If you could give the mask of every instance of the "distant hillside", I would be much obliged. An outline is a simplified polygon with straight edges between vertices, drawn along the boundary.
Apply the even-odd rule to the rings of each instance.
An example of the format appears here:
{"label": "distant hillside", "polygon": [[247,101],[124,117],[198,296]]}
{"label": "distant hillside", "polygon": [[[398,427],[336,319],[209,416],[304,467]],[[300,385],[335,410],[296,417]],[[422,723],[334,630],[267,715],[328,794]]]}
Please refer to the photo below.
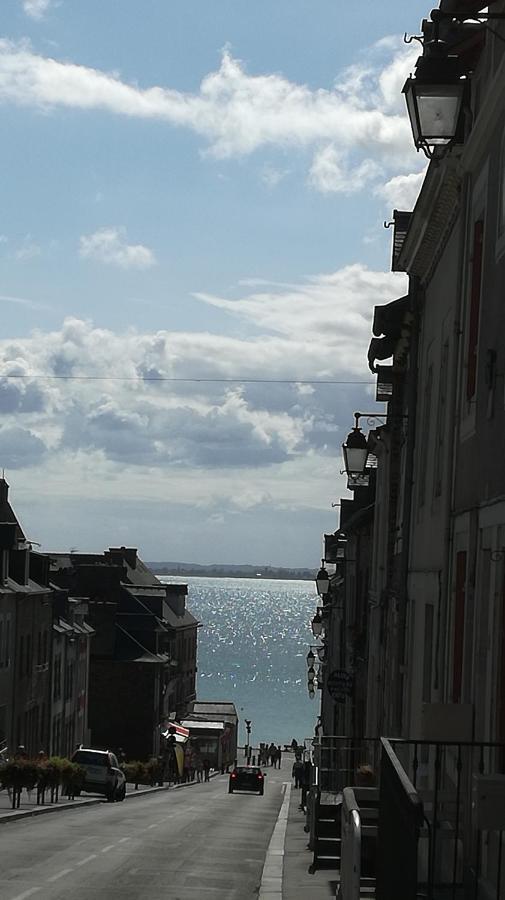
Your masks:
{"label": "distant hillside", "polygon": [[256,565],[226,565],[222,564],[202,565],[193,563],[171,562],[162,562],[156,561],[146,563],[154,573],[160,575],[169,575],[219,577],[255,578],[260,576],[273,579],[308,580],[314,580],[315,574],[313,570],[302,568],[286,568]]}

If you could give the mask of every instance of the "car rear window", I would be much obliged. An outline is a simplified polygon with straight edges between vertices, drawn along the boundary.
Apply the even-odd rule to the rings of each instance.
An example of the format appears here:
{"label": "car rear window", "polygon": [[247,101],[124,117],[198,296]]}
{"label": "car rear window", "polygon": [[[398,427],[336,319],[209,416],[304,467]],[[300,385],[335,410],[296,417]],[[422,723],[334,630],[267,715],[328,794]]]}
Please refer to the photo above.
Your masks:
{"label": "car rear window", "polygon": [[107,766],[108,762],[108,755],[105,753],[90,751],[82,751],[77,751],[72,757],[73,761],[79,764],[84,764],[100,766]]}
{"label": "car rear window", "polygon": [[260,770],[258,768],[252,767],[238,767],[236,770],[237,774],[255,774],[255,775],[259,774]]}

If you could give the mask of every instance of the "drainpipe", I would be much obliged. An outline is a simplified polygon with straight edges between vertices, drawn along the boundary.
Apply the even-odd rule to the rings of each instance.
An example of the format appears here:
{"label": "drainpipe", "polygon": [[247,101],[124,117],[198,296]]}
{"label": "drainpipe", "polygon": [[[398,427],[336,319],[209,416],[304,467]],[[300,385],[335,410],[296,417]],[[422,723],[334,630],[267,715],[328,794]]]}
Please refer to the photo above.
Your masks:
{"label": "drainpipe", "polygon": [[458,431],[461,413],[461,382],[458,376],[463,370],[464,355],[462,318],[467,285],[466,264],[468,230],[467,226],[470,197],[471,174],[465,173],[462,180],[461,197],[461,223],[458,253],[458,264],[456,290],[456,313],[454,323],[454,333],[453,376],[447,410],[454,410],[448,436],[449,448],[452,440],[452,451],[447,457],[449,468],[447,475],[447,488],[444,512],[444,541],[443,564],[440,586],[440,607],[438,615],[437,644],[437,651],[435,660],[434,689],[442,693],[441,702],[447,702],[447,681],[446,664],[448,644],[447,628],[449,620],[450,590],[452,567],[452,551],[453,539],[452,516],[455,504],[458,440]]}
{"label": "drainpipe", "polygon": [[398,733],[405,737],[405,722],[403,718],[404,700],[405,704],[407,723],[410,706],[410,691],[405,689],[405,682],[407,635],[408,584],[411,530],[412,500],[414,485],[413,478],[418,387],[418,363],[420,315],[420,306],[424,301],[424,295],[417,276],[409,275],[409,284],[410,310],[413,316],[413,322],[409,364],[409,374],[407,394],[407,407],[408,413],[402,520],[402,547],[399,578],[400,600],[398,631],[398,668],[396,680],[396,722]]}

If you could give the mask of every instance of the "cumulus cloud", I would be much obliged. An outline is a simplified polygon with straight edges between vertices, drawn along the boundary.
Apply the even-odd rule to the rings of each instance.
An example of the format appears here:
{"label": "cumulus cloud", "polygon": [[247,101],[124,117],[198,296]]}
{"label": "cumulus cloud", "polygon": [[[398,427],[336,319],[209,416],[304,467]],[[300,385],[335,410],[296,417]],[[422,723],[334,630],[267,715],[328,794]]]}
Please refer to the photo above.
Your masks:
{"label": "cumulus cloud", "polygon": [[[67,319],[59,331],[0,341],[0,407],[4,429],[24,429],[28,434],[26,456],[16,449],[21,442],[20,433],[7,431],[0,446],[0,466],[17,454],[28,466],[29,460],[50,451],[51,461],[77,459],[80,454],[99,460],[96,471],[107,472],[107,480],[127,466],[152,472],[175,472],[207,474],[207,498],[216,485],[216,472],[277,470],[273,486],[267,478],[259,491],[275,493],[280,471],[312,454],[334,458],[340,432],[349,426],[339,420],[339,404],[346,398],[353,409],[356,390],[362,396],[370,379],[365,362],[373,307],[404,293],[404,276],[377,272],[355,264],[332,274],[316,276],[299,285],[265,285],[262,293],[239,292],[234,301],[203,294],[200,299],[240,318],[244,325],[255,322],[255,337],[230,337],[204,332],[113,332],[78,319]],[[300,381],[315,380],[364,381],[364,387],[300,385]]]}
{"label": "cumulus cloud", "polygon": [[32,19],[39,20],[43,18],[51,6],[51,0],[22,0],[23,11]]}
{"label": "cumulus cloud", "polygon": [[369,158],[373,152],[396,167],[413,156],[407,118],[396,97],[398,86],[412,65],[413,48],[389,46],[375,53],[373,65],[354,66],[337,76],[333,87],[315,89],[290,81],[281,74],[250,74],[241,62],[225,49],[218,70],[210,73],[202,80],[199,91],[191,93],[160,86],[144,88],[123,81],[119,75],[36,54],[30,45],[1,40],[0,45],[0,100],[41,109],[64,107],[91,110],[104,110],[110,113],[142,119],[156,119],[190,129],[208,141],[210,153],[221,158],[244,156],[267,147],[314,149],[332,143],[342,151],[358,150]]}
{"label": "cumulus cloud", "polygon": [[376,192],[385,199],[390,207],[405,210],[409,210],[413,209],[423,182],[426,172],[426,166],[421,172],[395,176],[387,182],[379,187]]}
{"label": "cumulus cloud", "polygon": [[155,255],[151,249],[141,244],[128,244],[126,238],[126,229],[112,227],[100,229],[88,236],[80,236],[80,253],[81,257],[94,260],[102,263],[114,265],[124,269],[129,269],[133,268],[144,269],[152,267],[156,262]]}
{"label": "cumulus cloud", "polygon": [[324,193],[340,193],[349,194],[358,192],[370,181],[376,179],[380,174],[381,170],[378,164],[370,159],[365,159],[353,168],[348,166],[344,156],[334,145],[330,144],[322,148],[315,154],[309,174],[309,182],[320,191]]}

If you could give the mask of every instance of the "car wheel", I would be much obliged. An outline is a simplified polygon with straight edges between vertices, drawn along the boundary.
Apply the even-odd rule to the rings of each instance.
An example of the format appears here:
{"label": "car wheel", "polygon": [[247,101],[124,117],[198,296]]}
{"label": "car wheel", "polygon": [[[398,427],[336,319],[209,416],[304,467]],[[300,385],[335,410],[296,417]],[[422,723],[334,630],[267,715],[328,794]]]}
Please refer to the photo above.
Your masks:
{"label": "car wheel", "polygon": [[114,802],[115,797],[114,794],[114,789],[107,791],[105,796],[108,803]]}
{"label": "car wheel", "polygon": [[125,800],[126,792],[126,784],[123,784],[122,786],[117,793],[117,797],[116,798],[118,802],[120,802]]}

